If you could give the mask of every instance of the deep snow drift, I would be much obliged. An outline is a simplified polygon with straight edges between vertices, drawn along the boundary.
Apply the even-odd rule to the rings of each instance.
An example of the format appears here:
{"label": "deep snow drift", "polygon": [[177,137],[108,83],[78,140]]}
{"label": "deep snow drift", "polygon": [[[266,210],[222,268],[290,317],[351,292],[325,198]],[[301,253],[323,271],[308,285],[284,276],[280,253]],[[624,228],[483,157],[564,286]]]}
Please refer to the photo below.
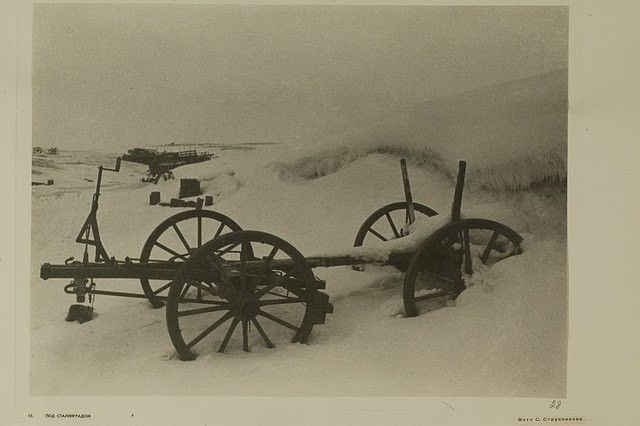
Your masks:
{"label": "deep snow drift", "polygon": [[[82,247],[72,242],[90,206],[91,187],[65,192],[55,187],[33,187],[32,272],[32,361],[31,382],[33,394],[121,394],[312,395],[396,395],[535,396],[562,395],[565,391],[565,350],[566,249],[564,221],[564,187],[548,186],[509,195],[468,190],[462,207],[512,226],[526,237],[524,253],[494,266],[482,277],[483,284],[468,288],[453,305],[410,319],[402,318],[402,274],[390,267],[369,267],[362,273],[347,267],[316,269],[316,274],[325,279],[336,310],[323,325],[315,327],[308,345],[289,344],[268,350],[252,335],[252,354],[243,354],[239,340],[233,340],[227,354],[206,353],[188,364],[177,360],[167,334],[163,310],[150,310],[146,301],[100,297],[96,300],[97,318],[82,325],[63,322],[67,307],[75,300],[61,291],[66,280],[39,280],[39,265],[44,262],[60,263],[69,256],[81,257]],[[306,254],[349,248],[361,222],[379,206],[402,198],[398,158],[387,154],[374,154],[356,160],[332,175],[306,182],[283,181],[268,167],[270,152],[260,149],[246,152],[229,152],[219,159],[176,169],[176,177],[201,177],[205,192],[216,197],[215,209],[230,216],[247,229],[261,229],[283,237]],[[178,180],[152,185],[133,181],[104,188],[99,214],[102,235],[109,254],[136,256],[151,230],[163,219],[179,210],[148,205],[148,192],[159,188],[165,199],[176,194]],[[415,199],[445,213],[449,209],[453,188],[450,179],[434,166],[410,167]],[[98,287],[137,292],[140,284],[133,280],[98,280]],[[119,178],[136,172],[125,162]]]}
{"label": "deep snow drift", "polygon": [[375,152],[383,152],[410,157],[416,161],[435,165],[452,177],[456,175],[458,159],[466,159],[469,163],[468,175],[470,183],[486,189],[521,189],[543,180],[566,180],[567,132],[567,70],[563,69],[430,101],[390,114],[386,111],[379,121],[371,121],[351,128],[345,132],[328,135],[311,142],[297,144],[278,165],[280,176],[291,179],[301,178],[308,179],[329,174],[360,157]]}
{"label": "deep snow drift", "polygon": [[[315,326],[308,344],[282,344],[268,350],[254,332],[250,340],[251,353],[243,353],[241,340],[237,334],[224,354],[203,353],[193,362],[178,361],[166,330],[164,309],[152,310],[145,300],[96,297],[97,318],[82,325],[63,321],[68,306],[76,300],[61,290],[67,280],[41,281],[38,269],[43,262],[62,263],[68,256],[82,257],[82,247],[73,241],[90,208],[97,162],[111,167],[114,157],[67,152],[34,160],[34,180],[56,179],[56,185],[32,187],[31,354],[31,392],[35,395],[377,395],[558,397],[566,393],[566,102],[566,72],[556,72],[444,99],[390,115],[383,124],[349,139],[334,135],[292,151],[293,145],[256,146],[249,150],[226,150],[213,160],[175,169],[175,179],[154,185],[139,182],[145,167],[124,162],[120,174],[106,173],[98,218],[102,237],[109,255],[137,257],[148,235],[163,219],[182,210],[148,205],[149,191],[160,190],[164,201],[177,195],[179,178],[199,178],[205,195],[214,196],[213,209],[229,216],[246,229],[262,230],[283,237],[305,255],[343,251],[351,247],[357,230],[366,217],[381,206],[403,199],[398,158],[407,157],[414,199],[445,215],[450,211],[456,162],[465,158],[469,165],[462,211],[467,216],[484,217],[504,223],[524,235],[523,252],[473,276],[473,284],[455,301],[414,318],[403,318],[402,274],[393,268],[370,265],[360,272],[348,267],[318,268],[313,271],[324,280],[336,310],[323,325]],[[97,280],[98,288],[138,292],[141,284],[134,280]],[[377,131],[381,139],[366,138]]]}

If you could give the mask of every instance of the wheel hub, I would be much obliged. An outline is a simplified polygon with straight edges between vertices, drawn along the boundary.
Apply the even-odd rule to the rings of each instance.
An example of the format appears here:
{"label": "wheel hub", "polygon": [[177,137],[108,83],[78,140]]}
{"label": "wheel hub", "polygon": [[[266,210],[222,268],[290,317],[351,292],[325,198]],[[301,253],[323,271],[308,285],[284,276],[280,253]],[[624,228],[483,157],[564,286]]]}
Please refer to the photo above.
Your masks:
{"label": "wheel hub", "polygon": [[258,302],[255,298],[247,297],[238,299],[234,304],[234,312],[235,316],[241,319],[249,320],[256,317],[259,307]]}

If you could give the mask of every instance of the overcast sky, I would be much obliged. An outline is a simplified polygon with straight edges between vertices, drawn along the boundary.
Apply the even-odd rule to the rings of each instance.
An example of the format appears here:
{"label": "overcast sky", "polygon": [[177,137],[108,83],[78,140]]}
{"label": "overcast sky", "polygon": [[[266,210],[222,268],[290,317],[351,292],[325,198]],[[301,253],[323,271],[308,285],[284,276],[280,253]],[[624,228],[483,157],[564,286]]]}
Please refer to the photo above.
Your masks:
{"label": "overcast sky", "polygon": [[464,7],[246,6],[34,4],[33,41],[33,145],[121,151],[137,145],[190,142],[244,143],[304,140],[379,114],[448,94],[567,67],[568,9],[561,7]]}

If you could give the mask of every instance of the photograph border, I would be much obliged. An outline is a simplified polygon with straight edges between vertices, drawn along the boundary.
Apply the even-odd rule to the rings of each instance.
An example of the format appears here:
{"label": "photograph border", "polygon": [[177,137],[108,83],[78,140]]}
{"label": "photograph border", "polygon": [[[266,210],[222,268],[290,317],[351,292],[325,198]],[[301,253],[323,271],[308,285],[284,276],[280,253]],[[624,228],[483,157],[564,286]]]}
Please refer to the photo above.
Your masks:
{"label": "photograph border", "polygon": [[[3,106],[18,125],[13,133],[6,126],[9,142],[4,159],[8,199],[16,202],[3,205],[3,226],[14,238],[2,247],[2,268],[15,294],[9,289],[3,303],[6,324],[16,324],[4,341],[15,342],[13,365],[13,387],[8,410],[16,424],[48,424],[42,413],[89,413],[83,424],[196,424],[233,420],[233,424],[253,424],[258,420],[263,424],[383,424],[411,421],[420,424],[517,424],[519,418],[554,416],[565,418],[582,418],[585,424],[632,424],[639,371],[640,344],[637,337],[639,289],[633,282],[634,248],[639,232],[636,223],[639,211],[638,196],[631,193],[628,186],[635,171],[637,132],[632,133],[639,109],[629,87],[637,88],[636,74],[640,64],[636,51],[638,7],[631,2],[574,1],[570,2],[500,2],[506,5],[569,5],[569,84],[568,241],[569,267],[568,271],[569,315],[568,390],[560,408],[551,407],[552,400],[523,398],[353,397],[325,398],[177,397],[30,397],[28,391],[29,373],[29,302],[30,236],[31,80],[31,29],[32,3],[17,2],[15,13],[4,14],[10,25],[4,27],[7,34],[17,27],[17,66],[14,77],[2,75],[3,83],[18,80],[14,91],[3,97]],[[599,250],[613,235],[619,237],[608,250]],[[434,5],[466,4],[480,5],[484,2],[438,2]],[[614,288],[613,295],[602,292],[607,288]],[[16,25],[10,20],[17,15]]]}

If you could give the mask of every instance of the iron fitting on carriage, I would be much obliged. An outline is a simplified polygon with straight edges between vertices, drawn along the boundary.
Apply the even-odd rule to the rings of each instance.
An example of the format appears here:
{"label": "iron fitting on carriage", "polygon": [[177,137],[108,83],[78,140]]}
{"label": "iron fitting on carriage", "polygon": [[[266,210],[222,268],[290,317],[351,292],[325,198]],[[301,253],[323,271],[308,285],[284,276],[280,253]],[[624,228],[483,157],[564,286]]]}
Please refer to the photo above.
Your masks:
{"label": "iron fitting on carriage", "polygon": [[334,313],[334,307],[329,301],[329,295],[326,293],[318,291],[316,294],[314,304],[316,308],[316,312],[315,317],[314,324],[324,324],[326,319],[326,315]]}
{"label": "iron fitting on carriage", "polygon": [[74,278],[71,282],[64,287],[64,292],[68,294],[75,294],[78,303],[84,303],[87,295],[91,291],[93,286],[95,289],[95,284],[88,285],[90,280],[86,278],[77,277],[79,278]]}

